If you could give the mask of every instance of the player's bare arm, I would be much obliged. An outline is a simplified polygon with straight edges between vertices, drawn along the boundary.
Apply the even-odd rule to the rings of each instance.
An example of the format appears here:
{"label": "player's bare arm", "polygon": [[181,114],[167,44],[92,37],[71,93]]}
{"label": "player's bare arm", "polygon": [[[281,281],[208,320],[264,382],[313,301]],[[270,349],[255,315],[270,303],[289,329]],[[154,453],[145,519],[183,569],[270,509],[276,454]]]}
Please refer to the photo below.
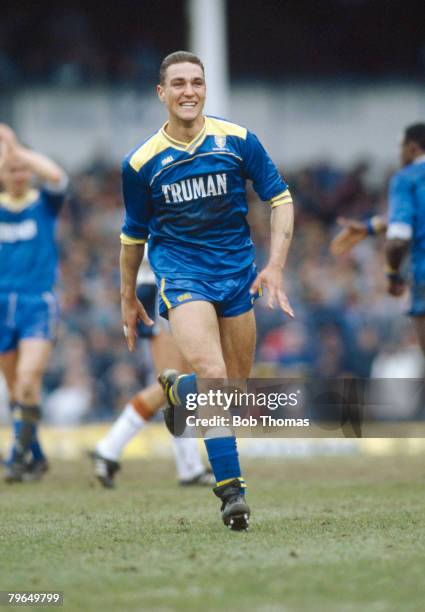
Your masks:
{"label": "player's bare arm", "polygon": [[389,294],[397,297],[401,296],[406,290],[406,282],[400,273],[400,267],[410,248],[410,241],[397,238],[387,239],[385,249],[387,265],[388,291]]}
{"label": "player's bare arm", "polygon": [[62,168],[55,162],[45,155],[27,148],[20,143],[12,129],[5,124],[0,124],[0,138],[2,153],[1,159],[3,163],[15,163],[25,165],[42,183],[46,183],[54,187],[60,187],[67,181],[66,174]]}
{"label": "player's bare arm", "polygon": [[17,143],[16,136],[13,130],[6,124],[0,123],[0,169],[4,167],[10,160],[14,153],[16,149]]}
{"label": "player's bare arm", "polygon": [[369,235],[376,235],[384,233],[387,228],[387,222],[385,218],[379,215],[375,215],[367,221],[361,221],[349,218],[339,217],[336,222],[343,228],[340,231],[331,242],[330,247],[331,253],[335,256],[342,255],[352,250],[352,248],[362,241]]}
{"label": "player's bare arm", "polygon": [[67,179],[64,170],[55,162],[45,155],[18,145],[16,155],[20,162],[26,164],[29,168],[37,177],[41,182],[50,185],[60,187]]}
{"label": "player's bare arm", "polygon": [[268,306],[273,309],[276,304],[289,316],[293,318],[294,314],[283,288],[283,272],[292,238],[294,221],[293,205],[290,201],[272,209],[271,216],[271,236],[270,257],[267,265],[258,275],[251,288],[251,293],[255,293],[261,285],[267,288],[268,294]]}
{"label": "player's bare arm", "polygon": [[153,322],[148,315],[144,307],[136,296],[136,288],[137,274],[144,255],[144,244],[121,244],[120,259],[121,301],[121,307],[123,326],[129,350],[132,351],[135,347],[137,335],[137,323],[140,319],[147,325],[152,326]]}
{"label": "player's bare arm", "polygon": [[17,142],[15,132],[6,124],[0,122],[0,142],[2,146],[11,147],[16,146]]}

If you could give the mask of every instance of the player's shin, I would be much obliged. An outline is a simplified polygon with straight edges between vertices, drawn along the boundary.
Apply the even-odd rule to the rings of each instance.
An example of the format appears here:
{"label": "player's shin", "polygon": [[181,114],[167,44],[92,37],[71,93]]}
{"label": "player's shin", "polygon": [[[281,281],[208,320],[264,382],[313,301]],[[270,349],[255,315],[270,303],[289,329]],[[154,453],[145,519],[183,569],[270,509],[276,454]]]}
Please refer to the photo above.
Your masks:
{"label": "player's shin", "polygon": [[221,511],[224,524],[233,530],[241,531],[248,529],[250,509],[245,500],[245,482],[241,475],[236,440],[229,429],[216,427],[206,430],[204,440],[208,454],[217,482],[214,492],[222,501]]}
{"label": "player's shin", "polygon": [[38,422],[40,421],[41,415],[41,410],[39,405],[28,405],[16,402],[11,405],[13,422],[14,436],[14,452],[15,456],[22,456],[30,449],[33,438],[36,434]]}
{"label": "player's shin", "polygon": [[[240,470],[236,439],[228,428],[223,428],[215,427],[207,430],[204,439],[208,455],[218,486],[237,478],[243,485],[242,489],[245,487]],[[175,407],[190,408],[196,407],[196,398],[198,391],[197,378],[195,374],[175,376],[175,374],[167,376],[166,373],[172,371],[165,371],[159,378],[169,402]],[[174,414],[174,420],[178,419]],[[192,402],[189,407],[189,400]]]}
{"label": "player's shin", "polygon": [[[38,436],[38,421],[33,422],[31,441],[29,447],[32,457],[32,461],[35,463],[46,463],[46,457],[41,446]],[[41,417],[41,410],[39,407],[40,413],[40,419]]]}
{"label": "player's shin", "polygon": [[140,431],[152,416],[152,412],[150,407],[145,400],[138,395],[135,395],[126,406],[105,437],[97,444],[96,451],[105,458],[114,461],[118,461],[125,447]]}
{"label": "player's shin", "polygon": [[204,440],[210,463],[216,479],[216,486],[219,487],[228,483],[236,479],[240,482],[241,494],[243,494],[246,487],[245,482],[241,475],[237,444],[235,436],[226,428],[217,427],[208,429],[205,433]]}
{"label": "player's shin", "polygon": [[30,464],[28,457],[34,441],[38,444],[38,453],[42,455],[44,462],[45,459],[37,439],[37,426],[41,416],[40,405],[30,405],[14,402],[11,406],[13,422],[14,440],[10,455],[6,463],[10,467],[9,480],[22,480]]}

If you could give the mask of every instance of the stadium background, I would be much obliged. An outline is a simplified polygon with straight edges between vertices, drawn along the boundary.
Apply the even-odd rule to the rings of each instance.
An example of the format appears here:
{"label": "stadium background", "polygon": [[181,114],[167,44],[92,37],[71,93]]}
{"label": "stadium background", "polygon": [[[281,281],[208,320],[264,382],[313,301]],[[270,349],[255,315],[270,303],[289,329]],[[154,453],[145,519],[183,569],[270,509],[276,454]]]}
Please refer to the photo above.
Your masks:
{"label": "stadium background", "polygon": [[[217,0],[223,25],[217,24],[216,53],[207,58],[207,80],[210,85],[210,112],[247,125],[259,135],[288,179],[296,206],[296,229],[285,282],[297,318],[289,324],[281,313],[267,310],[261,302],[257,305],[258,339],[256,374],[260,376],[301,376],[420,377],[423,367],[410,321],[402,315],[408,305],[408,299],[397,301],[386,295],[381,240],[367,240],[346,257],[336,260],[329,253],[329,243],[336,230],[337,215],[361,217],[386,211],[387,179],[398,163],[398,140],[405,124],[425,118],[425,35],[420,27],[425,17],[425,4],[412,0],[406,13],[405,3],[393,0],[333,0],[326,3],[278,1],[232,0],[227,3]],[[152,377],[147,347],[141,342],[135,354],[129,355],[123,339],[119,307],[118,238],[122,217],[119,163],[126,151],[152,133],[165,118],[153,92],[160,58],[172,50],[196,45],[196,35],[215,29],[205,16],[212,4],[208,0],[140,2],[127,0],[110,7],[71,1],[54,6],[41,0],[3,7],[0,29],[0,118],[13,126],[22,140],[61,161],[72,177],[70,195],[60,221],[61,274],[59,284],[62,307],[61,330],[45,382],[45,417],[55,425],[110,420],[133,392]],[[260,265],[268,255],[268,209],[252,195],[250,217]],[[221,60],[225,86],[215,98],[209,62]],[[6,422],[5,389],[0,385],[0,417]],[[405,401],[399,410],[407,416],[416,408]]]}

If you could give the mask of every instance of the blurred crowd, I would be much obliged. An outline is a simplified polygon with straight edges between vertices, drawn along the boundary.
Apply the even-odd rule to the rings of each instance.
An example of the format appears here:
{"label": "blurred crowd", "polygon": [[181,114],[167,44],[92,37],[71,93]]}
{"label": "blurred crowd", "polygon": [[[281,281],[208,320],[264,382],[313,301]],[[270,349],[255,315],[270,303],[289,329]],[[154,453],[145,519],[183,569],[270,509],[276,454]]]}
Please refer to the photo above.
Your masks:
{"label": "blurred crowd", "polygon": [[[386,295],[382,238],[369,238],[347,255],[336,259],[329,252],[330,241],[337,231],[336,219],[340,214],[360,218],[386,209],[386,177],[376,185],[369,180],[370,169],[366,163],[361,163],[346,172],[325,164],[300,169],[286,175],[296,204],[296,227],[285,277],[285,288],[296,314],[295,320],[287,320],[279,310],[268,310],[265,297],[257,302],[258,343],[254,375],[258,376],[373,377],[421,377],[422,364],[411,322],[404,314],[408,307],[408,297],[398,300]],[[129,354],[123,337],[120,310],[118,258],[119,254],[119,234],[123,216],[119,169],[106,166],[103,162],[97,162],[73,178],[67,204],[62,213],[59,228],[61,267],[59,291],[62,308],[62,321],[58,340],[46,377],[46,417],[53,422],[73,422],[77,420],[106,419],[123,406],[136,390],[153,379],[147,340],[140,342],[135,353]],[[257,250],[257,262],[260,267],[266,262],[268,253],[270,213],[268,205],[260,202],[250,191],[250,221]]]}
{"label": "blurred crowd", "polygon": [[[137,6],[132,7],[136,13],[132,15],[131,6],[121,12],[118,5],[105,12],[103,7],[89,9],[71,3],[67,6],[53,6],[44,1],[40,7],[37,2],[4,13],[0,25],[0,38],[3,44],[0,49],[0,89],[26,85],[47,84],[60,87],[93,86],[108,84],[142,87],[155,81],[161,57],[161,52],[141,17]],[[155,11],[150,10],[149,17],[154,21]]]}
{"label": "blurred crowd", "polygon": [[[305,0],[274,0],[264,6],[256,0],[234,0],[227,2],[231,78],[282,80],[286,78],[371,78],[375,81],[386,77],[423,79],[425,64],[425,45],[423,29],[418,25],[424,21],[424,3],[420,0],[410,0],[408,12],[402,2],[385,1],[351,0],[328,0],[325,11],[321,4]],[[188,47],[189,3],[185,0],[122,0],[108,5],[72,0],[56,3],[45,0],[22,0],[18,3],[3,3],[0,24],[0,90],[22,85],[48,84],[59,87],[113,85],[139,87],[155,82],[160,59],[172,50]],[[379,49],[374,33],[365,28],[364,23],[379,23]],[[247,33],[255,31],[256,45]],[[398,34],[394,38],[395,23]],[[286,34],[282,37],[282,25]]]}

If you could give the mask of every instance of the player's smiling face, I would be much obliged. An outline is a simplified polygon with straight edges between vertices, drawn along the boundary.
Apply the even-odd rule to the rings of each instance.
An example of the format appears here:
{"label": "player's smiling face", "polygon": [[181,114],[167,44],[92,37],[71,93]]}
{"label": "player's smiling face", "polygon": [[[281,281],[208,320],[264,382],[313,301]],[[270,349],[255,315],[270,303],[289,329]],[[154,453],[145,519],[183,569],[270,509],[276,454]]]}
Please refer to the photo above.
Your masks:
{"label": "player's smiling face", "polygon": [[202,69],[199,65],[188,62],[171,64],[166,71],[164,84],[158,85],[157,90],[160,100],[166,104],[170,120],[175,120],[191,124],[201,117],[206,97],[206,87],[204,75]]}

